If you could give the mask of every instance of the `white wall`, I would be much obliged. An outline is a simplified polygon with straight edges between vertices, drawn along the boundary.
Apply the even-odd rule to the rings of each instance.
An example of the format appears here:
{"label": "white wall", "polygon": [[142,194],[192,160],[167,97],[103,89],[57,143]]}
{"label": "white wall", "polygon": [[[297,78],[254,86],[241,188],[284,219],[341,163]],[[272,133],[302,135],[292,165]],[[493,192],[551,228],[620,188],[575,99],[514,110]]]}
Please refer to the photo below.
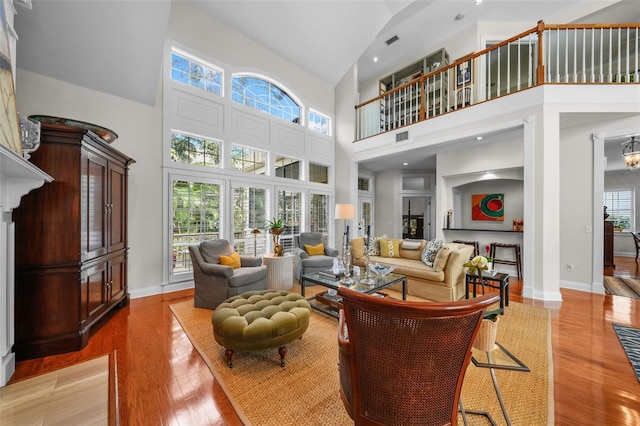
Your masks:
{"label": "white wall", "polygon": [[[24,116],[36,114],[66,117],[97,124],[113,130],[119,135],[113,146],[137,161],[130,168],[129,199],[129,286],[132,297],[161,292],[163,263],[162,248],[163,175],[162,170],[162,90],[158,88],[155,106],[150,106],[134,102],[18,69],[16,93],[19,112]],[[216,20],[208,18],[183,2],[173,2],[169,35],[180,42],[202,51],[212,59],[249,70],[261,71],[285,83],[306,101],[308,105],[332,115],[334,111],[334,92],[332,88],[291,63]]]}

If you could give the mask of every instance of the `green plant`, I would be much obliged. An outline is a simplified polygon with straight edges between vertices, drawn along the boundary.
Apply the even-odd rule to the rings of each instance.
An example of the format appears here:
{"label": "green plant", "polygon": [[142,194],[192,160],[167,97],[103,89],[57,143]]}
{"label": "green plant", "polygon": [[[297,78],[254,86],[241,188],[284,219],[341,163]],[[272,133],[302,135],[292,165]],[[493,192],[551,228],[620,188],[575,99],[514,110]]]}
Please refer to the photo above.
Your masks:
{"label": "green plant", "polygon": [[497,308],[497,309],[485,312],[483,319],[488,320],[495,322],[498,317],[504,310],[503,308]]}
{"label": "green plant", "polygon": [[630,219],[627,217],[613,217],[614,225],[615,228],[629,229],[631,226]]}
{"label": "green plant", "polygon": [[270,230],[275,229],[280,229],[284,228],[284,223],[282,219],[278,219],[274,217],[272,220],[267,220],[265,224],[265,228],[270,231]]}
{"label": "green plant", "polygon": [[488,262],[486,257],[479,255],[480,256],[476,256],[472,259],[464,264],[462,265],[466,267],[467,267],[470,273],[475,273],[477,269],[479,271],[484,270],[488,270],[488,266],[487,264]]}

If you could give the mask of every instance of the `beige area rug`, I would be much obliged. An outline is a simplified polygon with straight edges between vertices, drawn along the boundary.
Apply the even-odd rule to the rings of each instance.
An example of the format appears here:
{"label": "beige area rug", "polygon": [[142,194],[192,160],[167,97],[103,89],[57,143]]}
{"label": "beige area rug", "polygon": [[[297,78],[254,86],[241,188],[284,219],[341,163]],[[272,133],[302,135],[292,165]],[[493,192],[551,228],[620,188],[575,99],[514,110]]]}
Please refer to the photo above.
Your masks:
{"label": "beige area rug", "polygon": [[[193,301],[184,301],[170,307],[191,341],[227,394],[239,416],[245,424],[258,426],[281,425],[346,425],[353,424],[343,407],[339,394],[339,383],[336,320],[314,311],[307,331],[302,338],[287,345],[286,368],[280,367],[277,349],[267,351],[238,353],[234,354],[234,366],[231,370],[225,361],[224,350],[213,339],[211,320],[212,311],[193,307]],[[494,370],[512,425],[553,425],[553,379],[550,334],[550,314],[544,309],[512,302],[501,319],[497,340],[531,369],[531,372]],[[468,369],[463,388],[463,402],[466,410],[488,411],[499,426],[506,424],[493,387],[489,369],[476,367],[472,363]],[[485,425],[489,423],[483,416],[468,416],[469,425]],[[495,350],[493,362],[514,364]],[[486,357],[474,350],[474,356],[482,362]],[[393,291],[384,290],[394,297]]]}
{"label": "beige area rug", "polygon": [[633,298],[640,298],[640,280],[632,278],[628,278],[609,276],[604,276],[604,285],[606,294],[608,294]]}

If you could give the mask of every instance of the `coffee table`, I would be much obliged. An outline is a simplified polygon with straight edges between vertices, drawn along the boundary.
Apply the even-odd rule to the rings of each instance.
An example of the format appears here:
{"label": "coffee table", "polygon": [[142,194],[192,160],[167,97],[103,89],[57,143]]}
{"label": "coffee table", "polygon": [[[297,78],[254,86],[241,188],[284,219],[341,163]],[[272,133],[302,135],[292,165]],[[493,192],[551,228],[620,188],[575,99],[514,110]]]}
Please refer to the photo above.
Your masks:
{"label": "coffee table", "polygon": [[[348,288],[362,293],[371,294],[377,293],[378,291],[396,284],[402,283],[402,299],[406,301],[406,276],[398,274],[390,273],[383,277],[376,278],[374,284],[362,284],[358,279],[354,284],[348,285],[342,284],[337,280],[324,276],[317,272],[303,275],[301,279],[301,295],[305,297],[305,287],[308,285],[320,285],[330,289],[336,290],[341,287]],[[324,292],[307,299],[312,307],[326,314],[333,316],[337,318],[339,310],[342,309],[342,300],[338,295],[333,296],[328,294],[328,292]]]}

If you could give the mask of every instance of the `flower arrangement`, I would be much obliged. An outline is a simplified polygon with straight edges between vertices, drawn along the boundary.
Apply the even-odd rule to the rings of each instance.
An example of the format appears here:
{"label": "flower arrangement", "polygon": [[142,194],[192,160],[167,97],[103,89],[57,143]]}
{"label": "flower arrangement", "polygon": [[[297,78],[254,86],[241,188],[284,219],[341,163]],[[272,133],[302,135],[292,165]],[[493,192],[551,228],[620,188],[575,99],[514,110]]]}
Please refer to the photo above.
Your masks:
{"label": "flower arrangement", "polygon": [[487,262],[491,263],[493,262],[493,258],[490,255],[490,247],[488,244],[485,248]]}
{"label": "flower arrangement", "polygon": [[463,266],[467,267],[470,273],[474,273],[478,271],[488,270],[488,265],[489,261],[485,256],[479,255],[468,261]]}

